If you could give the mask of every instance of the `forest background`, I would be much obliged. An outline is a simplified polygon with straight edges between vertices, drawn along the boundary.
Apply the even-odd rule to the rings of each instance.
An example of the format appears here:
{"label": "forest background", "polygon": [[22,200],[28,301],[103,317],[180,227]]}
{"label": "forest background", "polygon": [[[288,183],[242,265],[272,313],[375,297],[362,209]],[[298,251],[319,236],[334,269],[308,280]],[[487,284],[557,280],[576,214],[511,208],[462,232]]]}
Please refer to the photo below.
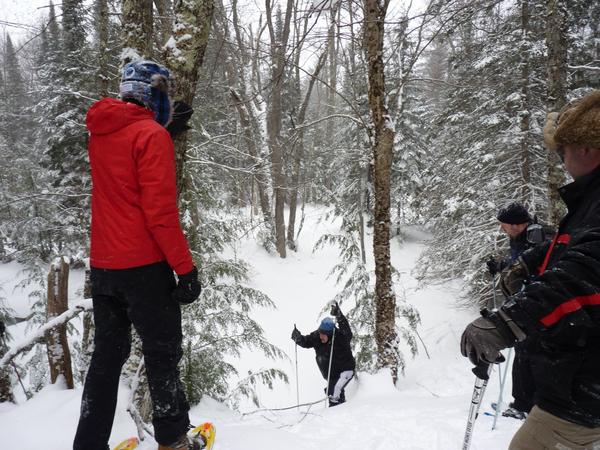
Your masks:
{"label": "forest background", "polygon": [[[0,37],[0,259],[24,264],[35,302],[31,314],[20,318],[0,303],[0,317],[9,325],[24,321],[37,330],[27,342],[0,345],[0,401],[14,398],[15,373],[27,381],[28,396],[62,376],[71,387],[82,382],[92,349],[93,330],[87,289],[76,299],[66,299],[68,270],[85,269],[89,248],[90,192],[85,112],[96,99],[117,95],[121,65],[142,56],[166,64],[174,78],[173,98],[193,105],[191,129],[175,140],[180,215],[205,287],[201,298],[184,314],[185,344],[182,372],[190,400],[196,403],[205,393],[231,404],[255,395],[255,387],[288,376],[275,368],[250,373],[233,387],[229,380],[237,371],[224,355],[234,357],[249,346],[273,358],[282,358],[281,351],[265,339],[263,331],[250,315],[253,307],[276,306],[265,294],[248,286],[249,264],[227,251],[233,242],[250,234],[274,257],[284,258],[296,251],[307,205],[327,206],[330,217],[341,219],[340,232],[323,235],[317,245],[337,245],[341,255],[332,272],[342,287],[335,299],[349,308],[359,371],[389,368],[394,382],[406,366],[401,346],[417,351],[419,313],[394,288],[395,271],[390,262],[390,239],[402,239],[406,225],[418,225],[433,235],[417,269],[420,280],[433,283],[461,277],[466,283],[465,304],[486,303],[492,295],[483,262],[495,247],[499,252],[507,242],[498,239],[495,210],[510,201],[521,201],[543,222],[555,225],[563,212],[555,189],[566,181],[557,157],[542,146],[541,131],[547,114],[600,85],[600,5],[596,0],[450,0],[413,3],[384,0],[283,1],[262,3],[215,0],[65,0],[59,5],[43,4],[37,22],[0,19],[4,31]],[[143,387],[143,362],[137,349],[124,369],[137,394],[140,423],[147,422],[149,410]],[[73,346],[74,329],[68,320],[83,313],[83,330]],[[375,259],[375,271],[367,269],[367,253]],[[373,248],[365,247],[365,234],[373,235]]]}

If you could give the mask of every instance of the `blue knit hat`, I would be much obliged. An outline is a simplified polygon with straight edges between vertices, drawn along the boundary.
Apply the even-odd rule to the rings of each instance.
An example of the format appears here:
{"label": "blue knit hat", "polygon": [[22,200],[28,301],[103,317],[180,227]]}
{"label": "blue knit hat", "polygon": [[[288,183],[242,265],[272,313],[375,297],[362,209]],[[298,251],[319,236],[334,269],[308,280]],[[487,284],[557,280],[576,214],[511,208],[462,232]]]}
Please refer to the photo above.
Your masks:
{"label": "blue knit hat", "polygon": [[335,325],[334,320],[329,317],[325,317],[321,322],[319,326],[318,331],[324,334],[332,334],[333,331],[335,327]]}
{"label": "blue knit hat", "polygon": [[120,88],[120,98],[125,101],[129,99],[133,100],[154,111],[156,121],[164,127],[171,121],[171,103],[169,97],[169,71],[163,66],[150,60],[140,60],[129,63],[123,67]]}

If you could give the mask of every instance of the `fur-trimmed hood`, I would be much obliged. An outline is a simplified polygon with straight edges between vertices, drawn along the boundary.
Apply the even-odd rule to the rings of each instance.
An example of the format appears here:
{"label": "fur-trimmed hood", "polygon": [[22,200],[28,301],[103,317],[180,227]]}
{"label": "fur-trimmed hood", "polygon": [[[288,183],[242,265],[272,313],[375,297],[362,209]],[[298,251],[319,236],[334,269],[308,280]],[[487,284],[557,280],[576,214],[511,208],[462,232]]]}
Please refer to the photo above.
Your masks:
{"label": "fur-trimmed hood", "polygon": [[555,150],[566,145],[581,146],[600,149],[600,90],[595,90],[584,97],[565,106],[559,113],[553,112],[548,114],[546,124],[544,128],[544,140],[547,147],[551,150]]}

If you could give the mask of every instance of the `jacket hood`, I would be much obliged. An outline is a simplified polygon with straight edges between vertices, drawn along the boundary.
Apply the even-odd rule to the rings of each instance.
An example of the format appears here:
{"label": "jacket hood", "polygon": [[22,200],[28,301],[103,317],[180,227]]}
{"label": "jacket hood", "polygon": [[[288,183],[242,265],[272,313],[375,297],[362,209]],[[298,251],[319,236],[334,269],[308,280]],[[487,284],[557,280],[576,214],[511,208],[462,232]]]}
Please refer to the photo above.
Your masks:
{"label": "jacket hood", "polygon": [[152,111],[132,103],[124,102],[120,100],[111,98],[105,98],[93,104],[86,116],[86,125],[91,134],[101,135],[112,133],[140,120],[154,119],[154,115]]}

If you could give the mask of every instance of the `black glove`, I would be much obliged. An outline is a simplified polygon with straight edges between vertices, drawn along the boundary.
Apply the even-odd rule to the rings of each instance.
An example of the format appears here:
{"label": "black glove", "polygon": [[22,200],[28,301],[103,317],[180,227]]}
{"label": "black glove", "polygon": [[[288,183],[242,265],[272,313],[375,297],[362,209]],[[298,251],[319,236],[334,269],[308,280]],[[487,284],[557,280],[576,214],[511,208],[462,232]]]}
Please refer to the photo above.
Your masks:
{"label": "black glove", "polygon": [[506,297],[510,297],[520,291],[522,287],[529,279],[529,270],[522,257],[519,257],[508,269],[503,272],[500,278],[500,286],[503,293]]}
{"label": "black glove", "polygon": [[188,104],[183,101],[175,101],[173,104],[173,111],[172,118],[171,122],[167,125],[166,129],[170,134],[173,140],[178,136],[184,132],[190,129],[188,123],[194,111]]}
{"label": "black glove", "polygon": [[492,257],[490,257],[490,258],[486,263],[489,272],[492,276],[497,274],[500,270],[500,266],[496,259]]}
{"label": "black glove", "polygon": [[295,327],[292,333],[291,338],[294,342],[298,343],[298,342],[302,336],[302,335],[299,330]]}
{"label": "black glove", "polygon": [[201,290],[201,286],[198,277],[198,272],[196,267],[194,267],[191,272],[178,276],[178,283],[175,289],[173,290],[172,295],[173,300],[183,304],[188,304],[193,302],[200,296]]}
{"label": "black glove", "polygon": [[537,217],[534,223],[529,225],[526,230],[526,238],[528,243],[533,245],[537,245],[545,241],[546,239],[543,227],[537,223]]}
{"label": "black glove", "polygon": [[342,315],[342,313],[337,302],[333,302],[332,307],[331,305],[330,315],[331,315],[337,318]]}
{"label": "black glove", "polygon": [[6,328],[4,322],[0,320],[0,338],[2,338],[4,336]]}
{"label": "black glove", "polygon": [[516,337],[511,331],[507,324],[496,312],[490,314],[487,310],[483,310],[482,317],[476,319],[467,326],[462,335],[460,344],[461,354],[469,359],[476,366],[485,363],[493,364],[501,362],[505,360],[499,351],[513,346],[516,341]]}

